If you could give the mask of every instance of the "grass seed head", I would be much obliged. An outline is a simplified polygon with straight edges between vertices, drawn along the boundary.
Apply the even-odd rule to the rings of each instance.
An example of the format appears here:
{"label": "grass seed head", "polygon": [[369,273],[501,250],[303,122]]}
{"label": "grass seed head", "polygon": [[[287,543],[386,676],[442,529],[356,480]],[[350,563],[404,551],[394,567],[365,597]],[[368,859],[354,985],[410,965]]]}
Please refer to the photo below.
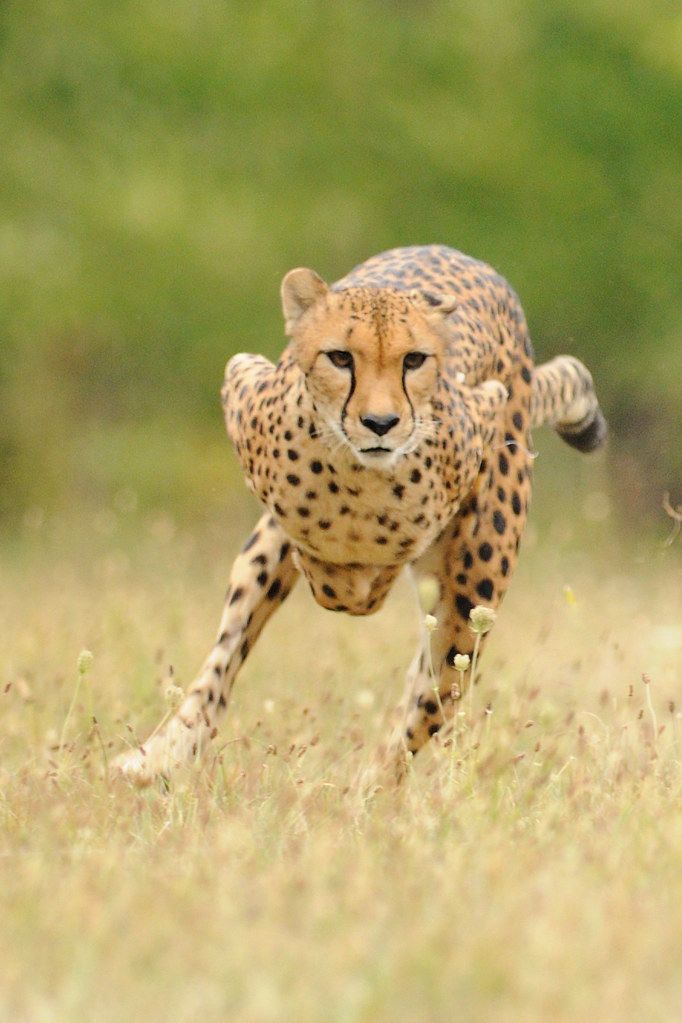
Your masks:
{"label": "grass seed head", "polygon": [[87,673],[91,666],[93,661],[93,653],[88,649],[82,649],[77,660],[77,668],[79,675],[83,676]]}
{"label": "grass seed head", "polygon": [[455,654],[453,665],[458,672],[463,673],[469,669],[472,660],[468,654]]}
{"label": "grass seed head", "polygon": [[440,595],[440,586],[435,576],[431,575],[427,575],[420,580],[418,584],[418,595],[421,606],[425,613],[429,614],[433,612],[437,605]]}
{"label": "grass seed head", "polygon": [[469,627],[473,633],[483,635],[491,629],[496,617],[496,613],[494,609],[481,605],[477,605],[471,611],[469,617]]}
{"label": "grass seed head", "polygon": [[173,711],[179,707],[184,697],[184,692],[181,687],[173,683],[172,683],[167,686],[165,693],[165,701],[167,706],[170,711]]}

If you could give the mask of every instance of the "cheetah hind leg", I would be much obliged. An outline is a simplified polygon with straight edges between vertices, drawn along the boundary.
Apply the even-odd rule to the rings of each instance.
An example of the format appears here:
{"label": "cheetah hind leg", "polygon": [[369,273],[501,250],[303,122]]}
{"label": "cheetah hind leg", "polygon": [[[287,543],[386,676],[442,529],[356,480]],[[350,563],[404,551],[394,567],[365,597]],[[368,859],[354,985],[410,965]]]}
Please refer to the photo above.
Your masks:
{"label": "cheetah hind leg", "polygon": [[571,356],[560,356],[533,369],[533,386],[531,404],[531,426],[549,425],[554,427],[563,440],[581,452],[590,452],[601,446],[607,438],[607,425],[599,405],[591,375],[582,362]]}
{"label": "cheetah hind leg", "polygon": [[168,719],[164,719],[146,742],[119,755],[112,763],[112,773],[140,786],[148,785],[156,779],[168,778],[174,769],[192,761],[202,753],[216,733],[218,721],[227,707],[234,679],[265,623],[290,592],[299,575],[288,539],[269,514],[264,514],[233,565],[216,643],[179,707]]}

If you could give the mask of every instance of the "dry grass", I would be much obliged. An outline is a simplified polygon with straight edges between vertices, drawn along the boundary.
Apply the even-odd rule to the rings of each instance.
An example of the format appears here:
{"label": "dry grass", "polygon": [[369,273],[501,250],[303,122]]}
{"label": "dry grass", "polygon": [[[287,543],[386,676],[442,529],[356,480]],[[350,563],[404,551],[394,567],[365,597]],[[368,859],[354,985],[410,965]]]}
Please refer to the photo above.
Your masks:
{"label": "dry grass", "polygon": [[[419,757],[403,792],[364,804],[355,783],[397,695],[415,636],[410,596],[405,586],[375,620],[353,621],[317,611],[302,587],[269,627],[240,679],[218,758],[180,780],[169,794],[108,787],[103,768],[112,750],[157,721],[171,660],[176,681],[185,685],[211,641],[231,551],[216,563],[217,527],[196,535],[174,531],[169,521],[139,521],[123,499],[113,512],[81,524],[81,536],[29,522],[24,539],[2,556],[0,825],[1,1017],[8,1020],[287,1021],[451,1021],[677,1021],[682,1000],[679,950],[682,945],[682,783],[679,700],[682,647],[682,571],[679,546],[649,545],[656,564],[632,564],[627,546],[617,562],[601,555],[597,564],[548,535],[527,552],[486,651],[470,717],[459,718],[456,750],[435,747]],[[66,749],[57,749],[77,680],[81,649],[94,653],[66,728]],[[230,534],[237,545],[244,531],[236,521]]]}

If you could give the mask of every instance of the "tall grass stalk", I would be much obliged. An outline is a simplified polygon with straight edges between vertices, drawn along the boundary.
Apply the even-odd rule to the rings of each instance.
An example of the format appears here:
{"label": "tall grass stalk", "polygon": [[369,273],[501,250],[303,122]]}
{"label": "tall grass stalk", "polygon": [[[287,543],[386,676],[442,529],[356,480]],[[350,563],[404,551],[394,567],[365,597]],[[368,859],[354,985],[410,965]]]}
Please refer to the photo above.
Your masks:
{"label": "tall grass stalk", "polygon": [[[63,723],[61,734],[58,746],[58,752],[61,753],[64,749],[66,737],[71,719],[79,696],[81,685],[87,676],[93,661],[93,656],[90,650],[83,649],[79,655],[77,662],[77,673],[76,682],[69,707]],[[90,693],[90,718],[92,721],[92,698]]]}

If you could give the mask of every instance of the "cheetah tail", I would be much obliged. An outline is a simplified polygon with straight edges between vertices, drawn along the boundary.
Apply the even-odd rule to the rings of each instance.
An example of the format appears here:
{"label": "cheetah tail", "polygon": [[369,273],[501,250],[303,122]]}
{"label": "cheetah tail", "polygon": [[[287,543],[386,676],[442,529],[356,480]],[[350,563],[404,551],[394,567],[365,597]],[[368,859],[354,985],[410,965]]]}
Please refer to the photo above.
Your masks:
{"label": "cheetah tail", "polygon": [[531,402],[531,426],[551,425],[564,441],[582,452],[590,452],[597,449],[605,442],[608,432],[607,424],[599,405],[591,375],[582,362],[571,356],[561,356],[534,368],[533,374],[533,390]]}

